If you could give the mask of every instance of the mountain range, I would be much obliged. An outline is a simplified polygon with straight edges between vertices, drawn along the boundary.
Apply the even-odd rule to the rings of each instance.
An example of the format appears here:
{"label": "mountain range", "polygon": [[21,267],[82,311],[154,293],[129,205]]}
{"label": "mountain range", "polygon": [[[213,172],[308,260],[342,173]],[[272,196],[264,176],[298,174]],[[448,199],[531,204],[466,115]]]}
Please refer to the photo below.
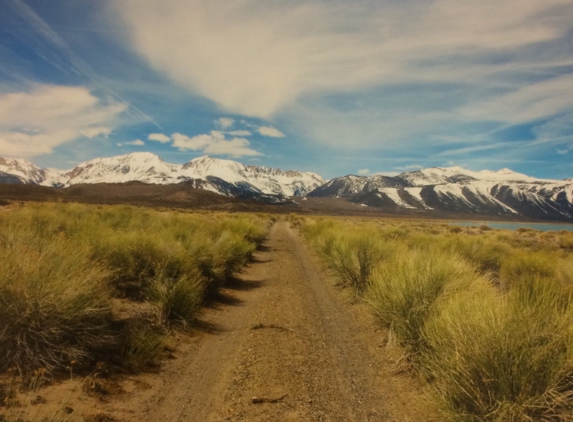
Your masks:
{"label": "mountain range", "polygon": [[308,194],[311,197],[325,197],[342,198],[348,201],[365,205],[395,210],[411,210],[471,214],[481,214],[501,216],[519,216],[540,219],[570,221],[573,217],[573,179],[559,180],[538,179],[506,169],[495,171],[486,171],[475,172],[459,167],[440,168],[436,167],[412,172],[407,172],[391,177],[379,175],[366,177],[350,175],[333,179]]}
{"label": "mountain range", "polygon": [[365,206],[396,212],[409,212],[438,214],[442,212],[481,215],[522,217],[551,220],[569,221],[573,220],[573,179],[558,180],[538,179],[506,169],[495,171],[472,171],[459,167],[437,167],[402,173],[393,177],[383,175],[365,176],[349,175],[335,178],[327,182],[318,174],[310,172],[288,171],[261,166],[249,166],[233,161],[203,156],[180,165],[167,163],[155,154],[142,152],[107,158],[99,158],[82,163],[70,170],[43,169],[26,160],[0,157],[0,183],[27,184],[64,188],[80,184],[141,182],[149,184],[164,185],[186,182],[196,188],[211,191],[228,197],[253,199],[257,201],[269,203],[291,203],[289,197],[304,196],[319,198],[338,198]]}
{"label": "mountain range", "polygon": [[206,156],[200,157],[181,165],[167,163],[155,154],[144,152],[112,157],[98,158],[82,163],[70,170],[42,169],[23,159],[0,158],[0,183],[33,184],[56,187],[67,187],[79,184],[140,182],[165,185],[192,181],[194,186],[230,197],[247,198],[273,203],[287,202],[290,196],[303,196],[323,184],[324,180],[317,174],[309,172],[288,171],[260,166],[249,166],[233,161],[214,158]]}

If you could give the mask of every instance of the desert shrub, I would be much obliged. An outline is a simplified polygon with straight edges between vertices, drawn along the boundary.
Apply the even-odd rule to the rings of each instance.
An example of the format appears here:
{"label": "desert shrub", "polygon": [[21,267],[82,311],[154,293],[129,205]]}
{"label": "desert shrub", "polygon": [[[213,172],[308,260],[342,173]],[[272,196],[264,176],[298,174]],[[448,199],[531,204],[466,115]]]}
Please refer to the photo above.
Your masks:
{"label": "desert shrub", "polygon": [[0,371],[16,366],[23,372],[43,368],[50,372],[66,367],[73,361],[84,364],[91,359],[94,352],[106,347],[110,339],[110,304],[107,283],[109,272],[104,266],[91,261],[89,249],[77,245],[62,238],[47,240],[34,230],[15,230],[4,229],[0,235],[0,320],[2,324],[0,331]]}
{"label": "desert shrub", "polygon": [[407,347],[411,354],[416,354],[424,348],[422,336],[422,330],[433,309],[438,302],[458,291],[469,288],[478,278],[473,267],[457,255],[453,255],[437,250],[431,251],[403,249],[395,254],[393,258],[377,267],[372,276],[372,282],[365,295],[367,301],[381,321],[387,325],[395,335],[401,344]]}
{"label": "desert shrub", "polygon": [[125,338],[122,353],[122,362],[125,367],[132,371],[139,371],[155,364],[158,359],[167,346],[167,336],[161,329],[150,324],[144,321],[141,321],[132,325],[129,329]]}
{"label": "desert shrub", "polygon": [[220,225],[217,231],[229,231],[244,238],[248,242],[253,243],[257,245],[261,244],[266,237],[267,231],[267,226],[264,221],[254,217],[237,217],[239,218],[225,220]]}
{"label": "desert shrub", "polygon": [[[127,337],[123,336],[123,321],[116,320],[127,316],[112,312],[111,294],[122,297],[121,303],[134,299],[142,301],[151,300],[157,308],[161,321],[180,326],[191,323],[203,297],[206,285],[212,285],[240,271],[264,237],[269,224],[260,216],[212,214],[207,215],[173,212],[161,212],[126,206],[96,206],[44,203],[19,206],[0,214],[0,372],[16,365],[23,372],[44,368],[51,372],[66,368],[74,360],[80,365],[95,361],[102,353],[124,349],[127,361],[145,361],[161,338],[145,328],[137,328]],[[149,316],[135,315],[131,318],[146,324]],[[140,365],[127,363],[133,367]]]}
{"label": "desert shrub", "polygon": [[223,266],[225,277],[231,277],[241,269],[242,269],[249,259],[256,248],[255,244],[248,241],[242,236],[236,233],[225,231],[219,234],[213,244],[214,250],[215,250],[214,259],[215,263]]}
{"label": "desert shrub", "polygon": [[573,321],[570,309],[571,297],[562,295],[561,287],[546,280],[531,278],[527,286],[524,282],[504,296],[491,289],[462,294],[458,297],[445,303],[428,321],[424,329],[424,336],[429,346],[423,360],[424,371],[431,376],[432,384],[437,396],[445,405],[451,419],[463,421],[513,421],[517,422],[567,420],[573,406],[573,368],[570,361],[573,356],[573,340],[570,327]]}
{"label": "desert shrub", "polygon": [[122,296],[142,300],[154,277],[160,274],[170,277],[176,277],[192,269],[192,262],[187,255],[186,251],[180,243],[168,238],[162,237],[162,233],[151,234],[138,232],[118,232],[110,236],[96,238],[92,243],[94,260],[104,262],[112,271],[113,276],[111,283]]}
{"label": "desert shrub", "polygon": [[162,323],[168,325],[173,324],[181,326],[187,326],[195,320],[196,314],[202,304],[205,288],[205,282],[198,272],[186,274],[174,279],[166,277],[161,275],[155,279],[149,290],[148,297],[157,307],[159,316]]}
{"label": "desert shrub", "polygon": [[521,251],[508,256],[502,263],[500,271],[500,278],[504,289],[509,289],[516,284],[520,284],[520,279],[527,279],[531,277],[552,278],[556,276],[556,264],[558,260],[554,255],[546,252],[539,252]]}
{"label": "desert shrub", "polygon": [[477,265],[482,272],[489,272],[498,273],[500,269],[501,263],[504,258],[512,253],[512,248],[506,244],[484,236],[475,237],[461,236],[456,236],[445,241],[442,247],[455,253],[459,254],[471,262]]}

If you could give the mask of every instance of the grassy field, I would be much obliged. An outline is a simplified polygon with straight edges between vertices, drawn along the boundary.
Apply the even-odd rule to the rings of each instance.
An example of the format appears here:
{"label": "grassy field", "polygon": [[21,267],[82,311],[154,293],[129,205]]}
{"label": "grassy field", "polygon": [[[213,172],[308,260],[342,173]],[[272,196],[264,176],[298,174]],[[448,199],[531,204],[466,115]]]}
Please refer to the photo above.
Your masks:
{"label": "grassy field", "polygon": [[426,383],[443,414],[443,421],[570,421],[573,410],[573,232],[542,232],[526,229],[516,231],[492,230],[485,226],[478,228],[451,227],[437,222],[397,221],[292,217],[293,223],[300,226],[301,230],[339,282],[368,303],[381,322],[388,327],[388,340],[402,347],[412,370]]}
{"label": "grassy field", "polygon": [[[154,364],[163,352],[171,331],[187,327],[193,322],[206,294],[242,269],[257,246],[265,238],[270,219],[262,215],[208,213],[200,214],[172,211],[163,212],[128,206],[94,206],[74,204],[27,204],[4,209],[0,214],[0,360],[0,373],[13,373],[25,380],[32,380],[39,372],[45,376],[61,373],[90,373],[95,365],[103,362],[135,372]],[[0,400],[6,393],[7,386],[0,385]]]}

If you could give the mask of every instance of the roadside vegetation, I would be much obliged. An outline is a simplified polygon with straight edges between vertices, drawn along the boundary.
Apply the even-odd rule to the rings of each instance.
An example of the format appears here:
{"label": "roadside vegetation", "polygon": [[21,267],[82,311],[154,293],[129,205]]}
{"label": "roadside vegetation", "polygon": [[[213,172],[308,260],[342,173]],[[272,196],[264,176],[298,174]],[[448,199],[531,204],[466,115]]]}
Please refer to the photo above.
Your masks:
{"label": "roadside vegetation", "polygon": [[526,229],[516,231],[492,230],[487,226],[463,228],[436,222],[411,222],[292,217],[294,221],[341,285],[349,287],[357,297],[366,301],[382,323],[388,327],[388,342],[403,347],[410,369],[426,382],[443,414],[443,420],[481,422],[570,421],[573,408],[573,232],[542,232]]}
{"label": "roadside vegetation", "polygon": [[[24,380],[32,380],[39,371],[46,377],[57,374],[90,373],[98,365],[111,365],[130,371],[139,371],[155,364],[169,343],[169,334],[175,329],[184,329],[192,324],[206,295],[242,269],[266,235],[269,220],[265,215],[209,213],[198,214],[174,211],[158,211],[128,206],[94,206],[75,204],[29,204],[15,206],[0,213],[0,373],[13,374]],[[0,380],[0,400],[3,387]]]}

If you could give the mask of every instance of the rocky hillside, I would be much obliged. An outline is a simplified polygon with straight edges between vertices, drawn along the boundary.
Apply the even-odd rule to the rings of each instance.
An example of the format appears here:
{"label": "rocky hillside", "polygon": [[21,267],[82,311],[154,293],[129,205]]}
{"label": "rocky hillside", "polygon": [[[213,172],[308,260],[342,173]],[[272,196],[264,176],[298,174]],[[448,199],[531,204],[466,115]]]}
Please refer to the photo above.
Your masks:
{"label": "rocky hillside", "polygon": [[113,157],[99,158],[82,163],[70,170],[41,169],[25,159],[0,159],[0,183],[35,184],[43,186],[66,187],[78,184],[142,182],[152,184],[172,184],[193,181],[197,187],[231,197],[249,198],[269,202],[284,202],[288,196],[302,196],[322,185],[325,181],[317,174],[308,172],[288,171],[273,168],[256,166],[247,166],[234,161],[218,159],[206,156],[194,159],[183,165],[169,164],[153,153],[133,153],[126,155]]}
{"label": "rocky hillside", "polygon": [[310,197],[325,197],[342,198],[352,202],[389,209],[430,210],[469,214],[508,215],[552,220],[571,221],[573,217],[573,179],[555,180],[537,179],[508,170],[474,172],[458,167],[450,168],[430,168],[412,172],[407,172],[393,177],[381,176],[364,177],[352,175],[336,178],[309,193]]}

